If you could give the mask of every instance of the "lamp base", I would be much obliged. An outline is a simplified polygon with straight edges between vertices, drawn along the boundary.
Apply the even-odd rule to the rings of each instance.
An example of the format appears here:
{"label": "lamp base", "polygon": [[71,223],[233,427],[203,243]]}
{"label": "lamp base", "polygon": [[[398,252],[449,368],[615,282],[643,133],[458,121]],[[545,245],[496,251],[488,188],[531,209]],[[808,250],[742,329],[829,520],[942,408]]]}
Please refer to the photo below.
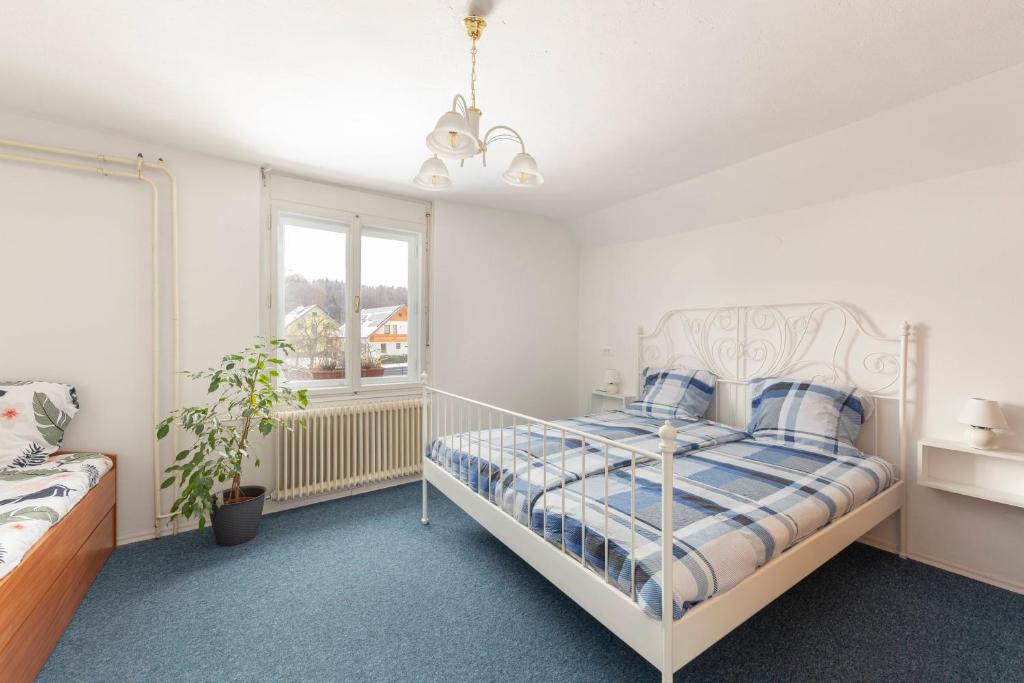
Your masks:
{"label": "lamp base", "polygon": [[994,430],[980,427],[970,426],[964,431],[964,437],[967,444],[973,448],[984,450],[995,449],[998,444],[998,438]]}
{"label": "lamp base", "polygon": [[605,388],[606,392],[613,395],[618,393],[619,387],[619,383],[606,383]]}

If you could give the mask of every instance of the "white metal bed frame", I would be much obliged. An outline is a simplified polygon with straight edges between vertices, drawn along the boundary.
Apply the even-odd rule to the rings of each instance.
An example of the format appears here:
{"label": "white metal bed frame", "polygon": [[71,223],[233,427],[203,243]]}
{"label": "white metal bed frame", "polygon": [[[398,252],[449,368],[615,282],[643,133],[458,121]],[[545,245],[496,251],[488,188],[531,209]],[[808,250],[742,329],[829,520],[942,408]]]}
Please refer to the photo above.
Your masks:
{"label": "white metal bed frame", "polygon": [[[884,492],[780,554],[730,590],[701,602],[673,621],[673,590],[662,590],[661,620],[650,618],[633,598],[608,582],[608,578],[564,550],[540,536],[427,457],[427,448],[436,436],[496,429],[501,440],[503,427],[534,426],[561,436],[563,444],[567,434],[603,449],[607,473],[609,447],[629,452],[633,474],[638,460],[672,459],[677,431],[667,420],[659,431],[659,453],[636,448],[430,387],[424,378],[422,425],[424,448],[421,522],[428,524],[428,481],[663,673],[661,681],[672,681],[672,674],[865,533],[895,513],[900,513],[899,556],[906,557],[906,415],[910,324],[904,323],[897,337],[885,337],[872,332],[852,309],[836,302],[820,303],[677,309],[664,314],[653,333],[637,332],[637,367],[704,367],[719,376],[709,417],[743,429],[749,416],[749,385],[758,377],[784,376],[843,382],[863,388],[874,398],[878,408],[863,430],[857,445],[863,451],[884,457],[898,466],[900,480]],[[672,567],[672,496],[662,496],[662,567]],[[895,407],[895,429],[885,429],[883,403]],[[879,441],[890,431],[894,436],[894,449],[879,449]],[[672,467],[663,467],[663,487],[672,488]],[[496,447],[504,459],[504,443],[486,443],[489,456]],[[548,458],[545,438],[542,458],[546,468]],[[635,506],[631,513],[631,528],[635,529]],[[604,537],[608,537],[606,504]]]}

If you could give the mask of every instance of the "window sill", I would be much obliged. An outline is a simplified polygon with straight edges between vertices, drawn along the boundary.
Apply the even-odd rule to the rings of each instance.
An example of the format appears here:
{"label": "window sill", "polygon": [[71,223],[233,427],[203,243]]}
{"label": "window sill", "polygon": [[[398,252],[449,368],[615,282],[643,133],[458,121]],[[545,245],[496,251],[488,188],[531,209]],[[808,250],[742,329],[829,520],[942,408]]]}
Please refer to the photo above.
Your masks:
{"label": "window sill", "polygon": [[364,385],[356,389],[347,386],[306,388],[307,395],[311,404],[352,401],[369,398],[379,399],[386,398],[400,398],[421,396],[423,385],[419,380],[414,382],[396,382],[377,385]]}

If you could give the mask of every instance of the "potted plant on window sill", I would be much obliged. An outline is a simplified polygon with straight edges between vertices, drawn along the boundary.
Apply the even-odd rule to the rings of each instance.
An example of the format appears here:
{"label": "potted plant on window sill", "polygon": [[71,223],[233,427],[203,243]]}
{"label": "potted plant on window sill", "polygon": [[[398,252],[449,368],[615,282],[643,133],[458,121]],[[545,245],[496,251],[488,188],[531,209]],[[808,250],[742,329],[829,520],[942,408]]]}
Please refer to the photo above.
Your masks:
{"label": "potted plant on window sill", "polygon": [[[174,424],[194,436],[193,444],[176,454],[174,464],[165,469],[171,476],[163,481],[161,488],[168,488],[177,478],[180,488],[170,513],[188,518],[197,518],[200,531],[205,528],[207,517],[211,522],[219,545],[236,545],[252,539],[257,534],[266,492],[263,486],[243,486],[241,482],[242,466],[249,457],[253,436],[265,437],[277,429],[291,429],[276,417],[276,411],[284,407],[304,409],[308,402],[305,390],[293,391],[275,384],[283,361],[278,355],[287,356],[294,348],[284,340],[261,338],[241,352],[224,356],[219,366],[198,372],[184,373],[191,379],[205,381],[212,400],[206,406],[187,407],[173,411],[156,426],[158,440],[166,437]],[[230,480],[230,487],[218,493],[213,492],[215,487]]]}
{"label": "potted plant on window sill", "polygon": [[370,349],[364,347],[364,351],[361,355],[360,361],[361,369],[361,377],[380,377],[384,375],[384,370],[382,361],[380,356],[376,354]]}
{"label": "potted plant on window sill", "polygon": [[320,380],[341,379],[345,377],[344,366],[339,367],[339,363],[335,360],[328,360],[315,365],[311,371],[311,376],[313,380]]}

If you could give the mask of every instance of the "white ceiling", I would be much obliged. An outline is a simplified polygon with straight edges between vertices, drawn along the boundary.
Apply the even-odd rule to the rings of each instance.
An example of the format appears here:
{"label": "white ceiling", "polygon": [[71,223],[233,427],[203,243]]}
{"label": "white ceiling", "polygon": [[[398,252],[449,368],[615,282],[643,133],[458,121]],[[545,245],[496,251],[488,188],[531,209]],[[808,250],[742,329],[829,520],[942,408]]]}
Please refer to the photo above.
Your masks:
{"label": "white ceiling", "polygon": [[[498,177],[515,149],[494,146],[487,170],[471,159],[463,169],[449,163],[457,187],[446,195],[459,201],[557,216],[576,216],[737,162],[957,84],[1024,61],[1024,4],[1018,0],[616,0],[492,0],[479,52],[479,102],[486,126],[503,123],[520,130],[548,181],[538,190],[506,187]],[[289,168],[377,189],[416,195],[410,180],[427,153],[423,140],[456,91],[468,90],[468,43],[460,23],[469,3],[398,0],[388,3],[329,0],[108,0],[101,2],[34,1],[7,4],[0,27],[0,105],[242,160]]]}

